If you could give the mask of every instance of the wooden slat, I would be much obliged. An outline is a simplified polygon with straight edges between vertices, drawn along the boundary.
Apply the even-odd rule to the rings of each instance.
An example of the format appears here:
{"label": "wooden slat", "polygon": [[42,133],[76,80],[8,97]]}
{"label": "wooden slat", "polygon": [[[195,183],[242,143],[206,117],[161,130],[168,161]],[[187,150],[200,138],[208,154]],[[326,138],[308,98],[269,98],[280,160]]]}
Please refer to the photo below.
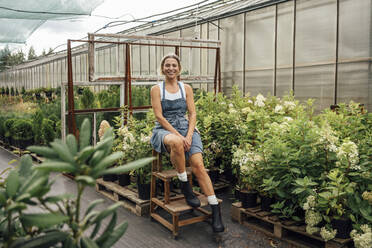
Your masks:
{"label": "wooden slat", "polygon": [[[168,170],[159,172],[154,172],[154,175],[159,178],[163,180],[170,179],[174,177],[177,177],[177,171],[174,169],[170,169],[172,170]],[[191,168],[189,167],[188,168],[187,166],[186,171],[189,176],[192,172]]]}
{"label": "wooden slat", "polygon": [[[187,204],[185,199],[179,199],[181,200],[174,201],[169,204],[164,205],[165,208],[174,213],[182,212],[188,210],[192,209],[192,207],[188,205]],[[198,197],[201,203],[201,207],[208,205],[207,197],[205,196],[200,196]]]}
{"label": "wooden slat", "polygon": [[170,223],[165,219],[159,215],[155,213],[151,213],[151,217],[158,221],[170,230],[173,231],[173,227],[171,223]]}
{"label": "wooden slat", "polygon": [[191,224],[200,222],[208,219],[211,216],[206,215],[202,215],[200,216],[191,218],[179,221],[178,224],[179,226],[183,226]]}
{"label": "wooden slat", "polygon": [[124,197],[125,197],[134,202],[137,204],[145,204],[149,202],[149,200],[143,200],[139,198],[137,193],[125,187],[123,187],[113,182],[107,182],[102,179],[97,179],[97,181],[96,182],[101,185],[102,185],[108,189],[113,191]]}

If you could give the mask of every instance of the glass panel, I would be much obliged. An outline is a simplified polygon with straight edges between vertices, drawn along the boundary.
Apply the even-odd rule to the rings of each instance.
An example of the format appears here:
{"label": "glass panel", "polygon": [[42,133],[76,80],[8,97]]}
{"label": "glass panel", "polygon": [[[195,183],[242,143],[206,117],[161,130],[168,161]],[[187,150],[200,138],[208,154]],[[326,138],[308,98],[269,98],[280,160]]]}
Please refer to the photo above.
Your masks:
{"label": "glass panel", "polygon": [[125,74],[125,59],[126,57],[125,52],[126,46],[124,45],[119,45],[119,71],[121,76],[124,76]]}
{"label": "glass panel", "polygon": [[277,69],[276,89],[276,96],[281,97],[285,95],[288,95],[292,89],[292,68],[288,68],[290,69]]}
{"label": "glass panel", "polygon": [[[181,74],[188,75],[200,75],[200,49],[196,48],[182,48],[181,51],[181,55],[182,65],[184,66],[183,73]],[[182,38],[194,39],[199,38],[200,38],[201,34],[200,33],[200,27],[199,25],[190,28],[181,30],[181,34]],[[200,46],[200,43],[183,42],[182,45],[195,46]]]}
{"label": "glass panel", "polygon": [[371,39],[372,25],[372,19],[371,14],[372,4],[371,0],[360,0],[356,1],[350,0],[340,0],[339,30],[339,59],[348,58],[367,57],[371,57],[372,45]]}
{"label": "glass panel", "polygon": [[[208,50],[208,65],[207,70],[208,76],[214,76],[215,74],[216,54],[216,50]],[[218,24],[219,26],[219,21],[215,21],[215,22],[208,23],[208,39],[211,40],[219,40],[219,31]],[[214,93],[214,86],[213,84],[209,84],[208,87],[208,91],[213,91]]]}
{"label": "glass panel", "polygon": [[[141,59],[140,63],[141,67],[141,75],[149,75],[150,73],[150,63],[149,65],[150,50],[149,46],[140,46],[140,53]],[[150,43],[147,41],[142,41],[142,43]]]}
{"label": "glass panel", "polygon": [[273,94],[273,77],[274,55],[274,49],[275,7],[270,7],[246,13],[246,29],[245,50],[246,48],[245,57],[245,68],[246,72],[245,81],[245,93],[249,92],[253,95],[257,95],[259,93],[266,95],[268,93]]}
{"label": "glass panel", "polygon": [[132,76],[136,76],[140,75],[140,47],[137,45],[131,45],[131,66]]}
{"label": "glass panel", "polygon": [[304,0],[297,1],[296,26],[296,59],[295,61],[297,65],[306,63],[323,61],[334,61],[335,57],[336,25],[336,0],[314,0],[310,1]]}
{"label": "glass panel", "polygon": [[273,87],[273,71],[272,69],[269,69],[265,70],[258,70],[246,71],[245,76],[245,93],[250,93],[251,96],[254,96],[260,93],[261,95],[262,93],[265,97],[267,94],[273,95],[272,91]]}
{"label": "glass panel", "polygon": [[277,29],[277,66],[292,66],[293,58],[293,2],[292,1],[277,5],[278,6]]}
{"label": "glass panel", "polygon": [[104,55],[104,70],[103,74],[106,76],[109,76],[110,74],[110,49],[106,47],[105,47],[103,51]]}
{"label": "glass panel", "polygon": [[338,75],[337,98],[337,103],[347,103],[351,100],[356,102],[363,103],[371,111],[371,93],[372,77],[371,68],[372,64],[367,62],[360,62],[358,63],[350,63],[340,64],[338,67]]}
{"label": "glass panel", "polygon": [[295,97],[301,101],[306,101],[310,98],[317,100],[315,102],[316,110],[319,111],[323,109],[328,108],[333,104],[334,100],[334,65],[318,66],[304,67],[296,68],[295,75]]}
{"label": "glass panel", "polygon": [[243,83],[243,65],[244,57],[243,59],[244,35],[244,14],[239,15],[223,19],[220,20],[220,26],[222,30],[220,34],[220,38],[222,43],[221,52],[221,66],[222,76],[223,90],[225,94],[230,94],[233,85],[237,85],[241,90]]}

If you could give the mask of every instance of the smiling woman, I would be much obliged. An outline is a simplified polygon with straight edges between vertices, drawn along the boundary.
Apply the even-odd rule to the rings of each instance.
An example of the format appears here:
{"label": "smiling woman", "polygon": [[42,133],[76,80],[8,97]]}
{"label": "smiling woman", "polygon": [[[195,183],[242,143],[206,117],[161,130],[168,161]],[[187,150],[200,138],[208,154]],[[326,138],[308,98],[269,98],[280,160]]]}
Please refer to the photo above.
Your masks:
{"label": "smiling woman", "polygon": [[[211,181],[204,167],[202,154],[203,148],[200,135],[195,128],[196,120],[196,113],[192,89],[190,86],[178,81],[181,69],[180,58],[174,54],[169,54],[162,59],[160,68],[161,72],[165,77],[165,81],[155,86],[151,90],[151,99],[152,105],[157,122],[152,134],[151,143],[154,149],[158,152],[169,152],[171,162],[176,169],[178,178],[180,180],[181,190],[184,195],[188,205],[195,208],[200,206],[200,201],[193,192],[190,184],[187,179],[187,175],[185,167],[186,160],[188,160],[194,174],[197,178],[199,184],[202,190],[207,197],[212,210],[212,227],[214,232],[223,232],[224,228],[221,218],[220,207],[216,198]],[[184,118],[187,111],[188,113],[188,119]]]}

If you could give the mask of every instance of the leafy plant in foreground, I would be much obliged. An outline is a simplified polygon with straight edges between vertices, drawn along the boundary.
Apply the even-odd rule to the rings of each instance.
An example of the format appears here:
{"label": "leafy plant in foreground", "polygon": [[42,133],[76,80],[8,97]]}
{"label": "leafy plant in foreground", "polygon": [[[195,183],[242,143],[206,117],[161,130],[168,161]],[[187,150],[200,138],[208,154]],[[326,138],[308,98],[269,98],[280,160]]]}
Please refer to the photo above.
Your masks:
{"label": "leafy plant in foreground", "polygon": [[[99,247],[103,248],[112,246],[125,232],[128,226],[127,222],[116,225],[117,219],[116,209],[120,206],[118,202],[100,212],[94,208],[104,200],[100,199],[92,201],[85,212],[81,214],[81,198],[85,187],[94,186],[97,178],[105,174],[124,173],[148,164],[153,158],[145,158],[116,168],[106,169],[122,157],[122,152],[111,153],[114,136],[112,128],[106,131],[102,140],[94,147],[89,144],[91,133],[89,120],[85,119],[81,128],[79,144],[73,135],[67,135],[65,143],[57,139],[50,143],[50,147],[32,146],[27,148],[31,151],[43,156],[46,160],[41,165],[33,166],[29,155],[22,156],[19,167],[10,171],[8,176],[5,180],[4,184],[0,184],[0,242],[4,247],[15,248],[20,247],[24,248],[43,247]],[[77,189],[77,195],[52,195],[48,194],[54,182],[49,181],[50,172],[70,173],[75,178]],[[39,213],[31,213],[27,210],[30,206],[36,206],[45,211]],[[104,230],[100,232],[102,220],[111,216],[111,220]]]}

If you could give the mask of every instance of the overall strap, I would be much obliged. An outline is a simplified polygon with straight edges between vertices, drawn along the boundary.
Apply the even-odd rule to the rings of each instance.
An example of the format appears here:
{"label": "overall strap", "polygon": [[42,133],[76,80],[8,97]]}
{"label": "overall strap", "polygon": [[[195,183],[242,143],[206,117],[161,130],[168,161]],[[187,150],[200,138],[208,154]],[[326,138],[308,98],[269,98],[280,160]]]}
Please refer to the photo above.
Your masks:
{"label": "overall strap", "polygon": [[164,100],[165,98],[165,83],[163,80],[162,85],[163,83],[163,87],[162,92],[163,90],[162,99],[160,100]]}
{"label": "overall strap", "polygon": [[184,98],[184,94],[180,83],[178,81],[178,85],[181,92],[181,95],[182,99],[186,99]]}

